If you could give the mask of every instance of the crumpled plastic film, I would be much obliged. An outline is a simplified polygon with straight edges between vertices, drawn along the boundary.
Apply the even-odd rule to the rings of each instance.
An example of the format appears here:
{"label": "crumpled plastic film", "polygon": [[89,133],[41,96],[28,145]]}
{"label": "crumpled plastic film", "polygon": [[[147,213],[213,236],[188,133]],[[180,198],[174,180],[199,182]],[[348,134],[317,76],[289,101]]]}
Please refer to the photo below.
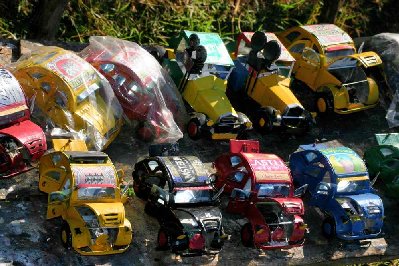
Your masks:
{"label": "crumpled plastic film", "polygon": [[181,129],[186,119],[186,111],[181,96],[169,75],[152,55],[135,43],[107,36],[92,36],[89,40],[90,44],[79,55],[89,62],[107,78],[111,85],[123,109],[125,118],[130,126],[136,130],[139,137],[144,140],[156,143],[174,142],[183,137]]}
{"label": "crumpled plastic film", "polygon": [[121,128],[123,121],[123,111],[108,82],[95,68],[74,53],[58,47],[44,46],[35,50],[30,54],[22,58],[15,63],[11,65],[12,70],[22,87],[30,104],[33,119],[44,129],[47,135],[56,127],[71,132],[79,132],[86,142],[90,150],[103,150],[115,139]]}
{"label": "crumpled plastic film", "polygon": [[381,33],[365,39],[363,50],[366,51],[374,51],[379,54],[383,62],[384,75],[388,86],[385,91],[381,91],[380,95],[383,96],[382,100],[383,105],[388,108],[386,118],[390,128],[399,126],[399,105],[398,107],[399,99],[399,52],[399,34],[395,33]]}

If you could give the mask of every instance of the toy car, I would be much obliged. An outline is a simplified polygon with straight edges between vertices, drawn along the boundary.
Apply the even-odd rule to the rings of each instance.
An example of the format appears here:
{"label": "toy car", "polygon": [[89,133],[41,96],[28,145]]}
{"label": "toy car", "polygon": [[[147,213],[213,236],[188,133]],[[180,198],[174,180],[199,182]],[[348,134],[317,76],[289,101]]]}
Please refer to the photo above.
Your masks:
{"label": "toy car", "polygon": [[189,255],[217,253],[222,247],[226,236],[223,232],[222,223],[222,215],[219,209],[215,206],[216,200],[220,193],[216,193],[210,183],[210,179],[205,167],[197,157],[191,156],[158,156],[146,158],[135,164],[133,175],[134,184],[134,188],[136,195],[148,201],[145,207],[146,211],[157,218],[160,224],[157,241],[159,249],[166,249],[171,248],[172,251],[183,255]]}
{"label": "toy car", "polygon": [[353,240],[374,238],[379,236],[383,225],[384,211],[382,200],[378,195],[374,194],[370,184],[369,176],[365,165],[361,158],[351,149],[332,142],[323,143],[306,145],[301,145],[297,151],[291,154],[289,162],[290,167],[295,183],[299,185],[308,184],[311,197],[309,204],[318,208],[324,213],[325,217],[322,226],[322,232],[328,238],[337,237],[344,240]]}
{"label": "toy car", "polygon": [[338,27],[332,24],[320,24],[314,25],[297,26],[282,32],[278,36],[296,60],[293,71],[293,74],[296,79],[305,83],[316,95],[317,110],[321,113],[330,113],[347,114],[375,107],[378,103],[379,95],[379,88],[373,76],[373,72],[382,62],[379,56],[373,52],[356,53],[354,43],[350,36]]}
{"label": "toy car", "polygon": [[[313,122],[313,117],[301,104],[290,89],[290,77],[295,60],[277,38],[273,33],[254,32],[243,32],[238,36],[236,53],[235,67],[229,78],[228,85],[228,95],[233,101],[242,106],[245,113],[249,115],[254,125],[262,134],[271,131],[273,127],[278,126],[287,129],[288,131],[301,133],[308,130]],[[263,58],[259,58],[257,54],[263,51]]]}
{"label": "toy car", "polygon": [[33,107],[32,116],[41,123],[42,128],[50,129],[55,127],[74,132],[82,132],[90,148],[98,150],[104,149],[113,141],[120,131],[123,122],[122,117],[122,110],[108,82],[87,62],[73,53],[57,47],[40,47],[32,53],[29,58],[21,58],[14,66],[13,73],[19,81],[26,95],[30,100]]}
{"label": "toy car", "polygon": [[[197,139],[203,135],[215,139],[227,139],[236,138],[247,130],[252,128],[252,124],[248,118],[242,113],[235,111],[226,95],[227,80],[231,72],[234,65],[219,35],[215,33],[207,33],[187,31],[182,31],[179,36],[178,43],[174,50],[174,54],[169,51],[169,59],[163,60],[163,65],[171,75],[172,78],[181,91],[184,101],[188,103],[191,118],[187,125],[187,131],[190,138]],[[187,49],[191,49],[198,59],[187,58]],[[191,37],[194,41],[189,41]]]}
{"label": "toy car", "polygon": [[15,78],[8,70],[0,68],[0,156],[0,178],[8,178],[31,169],[33,164],[38,161],[47,148],[45,136],[42,129],[30,120],[30,112],[27,106],[24,94],[18,82]]}
{"label": "toy car", "polygon": [[303,245],[307,225],[303,222],[304,206],[302,200],[298,197],[306,191],[306,186],[294,191],[290,171],[281,158],[273,154],[259,153],[259,142],[247,140],[230,140],[230,152],[221,155],[215,160],[216,178],[215,187],[220,188],[224,187],[224,192],[232,194],[226,211],[243,215],[250,221],[241,228],[241,239],[244,246],[253,246],[263,249],[286,249]]}
{"label": "toy car", "polygon": [[140,138],[148,141],[153,140],[156,142],[172,142],[184,137],[175,121],[174,115],[177,117],[184,118],[185,109],[179,93],[174,83],[168,74],[154,58],[145,50],[135,43],[107,36],[94,36],[90,38],[90,45],[83,50],[80,54],[84,59],[90,63],[102,74],[107,78],[111,85],[113,90],[123,109],[125,115],[130,123],[137,121],[138,123],[137,131]]}
{"label": "toy car", "polygon": [[387,195],[393,197],[399,197],[399,149],[392,145],[380,145],[367,148],[364,153],[364,158],[371,178],[377,178],[381,180],[384,185]]}
{"label": "toy car", "polygon": [[123,204],[125,195],[121,192],[122,172],[116,170],[109,157],[105,153],[96,151],[88,151],[83,140],[54,139],[54,151],[46,154],[40,159],[39,170],[39,189],[45,193],[49,193],[47,213],[47,219],[61,217],[63,221],[61,232],[61,238],[63,245],[67,248],[72,248],[82,255],[102,255],[120,253],[126,251],[132,241],[132,231],[130,222],[125,218],[125,210]]}

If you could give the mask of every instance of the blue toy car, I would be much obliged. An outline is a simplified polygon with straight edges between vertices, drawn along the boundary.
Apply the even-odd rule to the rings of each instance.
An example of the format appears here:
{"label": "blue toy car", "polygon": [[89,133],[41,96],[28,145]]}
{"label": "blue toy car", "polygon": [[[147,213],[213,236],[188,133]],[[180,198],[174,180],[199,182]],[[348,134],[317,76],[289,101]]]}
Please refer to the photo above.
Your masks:
{"label": "blue toy car", "polygon": [[325,214],[325,218],[322,224],[322,232],[328,238],[337,237],[344,240],[358,240],[378,237],[381,231],[383,225],[384,209],[382,201],[378,195],[374,194],[371,186],[367,169],[363,161],[354,151],[349,148],[326,142],[328,143],[324,143],[305,145],[301,145],[297,151],[291,154],[289,162],[290,167],[294,180],[294,184],[301,186],[307,183],[311,198],[308,203],[318,208]]}

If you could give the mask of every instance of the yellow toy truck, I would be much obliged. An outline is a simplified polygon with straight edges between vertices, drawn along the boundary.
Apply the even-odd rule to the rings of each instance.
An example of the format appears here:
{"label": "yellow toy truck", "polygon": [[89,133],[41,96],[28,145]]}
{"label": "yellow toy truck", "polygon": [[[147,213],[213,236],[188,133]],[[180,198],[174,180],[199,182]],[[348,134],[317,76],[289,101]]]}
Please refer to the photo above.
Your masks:
{"label": "yellow toy truck", "polygon": [[47,219],[59,217],[64,221],[61,230],[61,238],[63,245],[67,248],[72,248],[82,255],[102,255],[120,253],[126,251],[132,240],[132,230],[130,222],[126,218],[123,203],[126,199],[126,195],[121,190],[123,171],[115,168],[107,154],[97,151],[88,151],[84,140],[58,139],[53,139],[54,150],[42,156],[39,165],[39,190],[49,194],[48,199]]}
{"label": "yellow toy truck", "polygon": [[353,41],[349,35],[337,26],[332,24],[317,24],[313,25],[298,26],[279,33],[278,36],[282,42],[289,50],[296,60],[293,71],[294,78],[305,83],[316,95],[316,100],[317,110],[321,113],[330,113],[347,114],[375,107],[378,103],[379,97],[379,89],[374,77],[373,73],[382,62],[379,56],[373,52],[369,52],[357,53]]}

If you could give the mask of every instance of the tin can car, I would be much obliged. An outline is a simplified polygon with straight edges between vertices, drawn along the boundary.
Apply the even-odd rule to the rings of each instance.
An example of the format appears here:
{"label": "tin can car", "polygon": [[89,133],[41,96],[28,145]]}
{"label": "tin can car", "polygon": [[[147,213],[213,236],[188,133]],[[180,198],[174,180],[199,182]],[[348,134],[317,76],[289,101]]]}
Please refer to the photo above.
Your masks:
{"label": "tin can car", "polygon": [[101,75],[87,62],[72,52],[56,47],[47,46],[39,48],[33,51],[29,57],[21,58],[14,66],[13,73],[19,81],[33,108],[32,116],[41,123],[43,128],[49,129],[57,127],[72,132],[82,132],[86,139],[90,149],[103,150],[113,141],[120,131],[123,122],[122,117],[122,110],[106,79]]}
{"label": "tin can car", "polygon": [[378,237],[381,233],[383,224],[384,212],[383,204],[381,198],[373,192],[370,182],[366,166],[362,160],[354,151],[347,147],[341,146],[333,142],[322,143],[305,145],[301,145],[297,151],[290,155],[290,160],[289,162],[294,181],[298,185],[308,184],[311,197],[309,203],[322,211],[325,217],[322,224],[322,232],[328,238],[337,237],[344,240],[355,240],[373,238]]}
{"label": "tin can car", "polygon": [[347,114],[375,107],[378,103],[379,95],[379,88],[373,76],[373,71],[378,70],[377,66],[381,65],[382,61],[376,53],[372,52],[357,53],[353,41],[349,35],[334,24],[318,24],[293,27],[278,34],[279,38],[296,60],[293,71],[294,77],[304,83],[315,93],[317,109],[320,113],[330,113]]}
{"label": "tin can car", "polygon": [[156,216],[160,224],[157,240],[158,248],[163,249],[170,249],[176,253],[184,255],[193,255],[210,254],[219,252],[227,236],[223,233],[222,222],[222,214],[216,205],[218,194],[210,184],[209,176],[202,163],[196,156],[156,156],[146,158],[136,163],[133,171],[134,189],[136,194],[147,201],[145,208],[148,214]]}
{"label": "tin can car", "polygon": [[[168,54],[168,59],[163,60],[163,65],[167,70],[183,95],[183,100],[187,103],[191,117],[187,125],[187,131],[190,138],[197,139],[204,135],[216,140],[236,138],[242,134],[247,130],[252,128],[252,124],[245,114],[236,111],[231,104],[226,94],[227,81],[234,65],[225,46],[219,35],[215,33],[194,32],[185,30],[180,33],[176,46],[173,52],[169,50]],[[188,56],[187,50],[192,51],[196,58],[194,60]]]}
{"label": "tin can car", "polygon": [[399,149],[392,145],[380,145],[367,148],[364,153],[364,159],[368,169],[370,177],[376,179],[375,181],[381,180],[385,189],[386,194],[391,197],[399,198]]}
{"label": "tin can car", "polygon": [[46,138],[42,129],[37,125],[30,121],[30,112],[26,102],[25,96],[18,82],[12,74],[6,69],[0,68],[0,156],[0,178],[8,178],[31,169],[33,164],[37,163],[39,159],[47,149]]}
{"label": "tin can car", "polygon": [[138,136],[143,140],[159,142],[172,142],[184,137],[175,120],[180,122],[184,119],[185,109],[181,96],[171,78],[154,57],[136,43],[123,40],[107,36],[91,36],[90,43],[79,55],[93,65],[99,72],[105,76],[110,83],[113,90],[123,109],[125,116],[130,124],[139,123],[136,125]]}
{"label": "tin can car", "polygon": [[132,230],[130,222],[126,218],[123,204],[126,196],[121,189],[123,173],[115,168],[107,154],[97,151],[88,151],[83,140],[55,139],[54,144],[55,150],[42,156],[39,166],[39,189],[48,194],[47,219],[61,217],[63,223],[60,234],[63,245],[67,248],[71,248],[83,255],[103,255],[119,253],[126,251],[132,241]]}
{"label": "tin can car", "polygon": [[[307,131],[313,123],[313,117],[302,105],[290,89],[291,78],[290,77],[295,60],[284,46],[278,39],[274,33],[266,32],[243,32],[238,36],[234,62],[235,66],[229,78],[228,85],[228,95],[241,111],[242,110],[249,116],[257,129],[262,133],[267,133],[277,126],[293,133],[302,133]],[[262,57],[258,56],[262,53]]]}
{"label": "tin can car", "polygon": [[245,216],[248,221],[241,229],[241,240],[244,246],[252,246],[263,249],[287,249],[303,245],[307,228],[302,217],[304,213],[304,204],[299,197],[306,190],[306,186],[294,190],[290,171],[281,158],[273,154],[259,153],[259,142],[250,140],[230,140],[230,152],[221,155],[215,160],[216,178],[215,187],[224,188],[224,192],[231,194],[227,207],[227,211]]}

